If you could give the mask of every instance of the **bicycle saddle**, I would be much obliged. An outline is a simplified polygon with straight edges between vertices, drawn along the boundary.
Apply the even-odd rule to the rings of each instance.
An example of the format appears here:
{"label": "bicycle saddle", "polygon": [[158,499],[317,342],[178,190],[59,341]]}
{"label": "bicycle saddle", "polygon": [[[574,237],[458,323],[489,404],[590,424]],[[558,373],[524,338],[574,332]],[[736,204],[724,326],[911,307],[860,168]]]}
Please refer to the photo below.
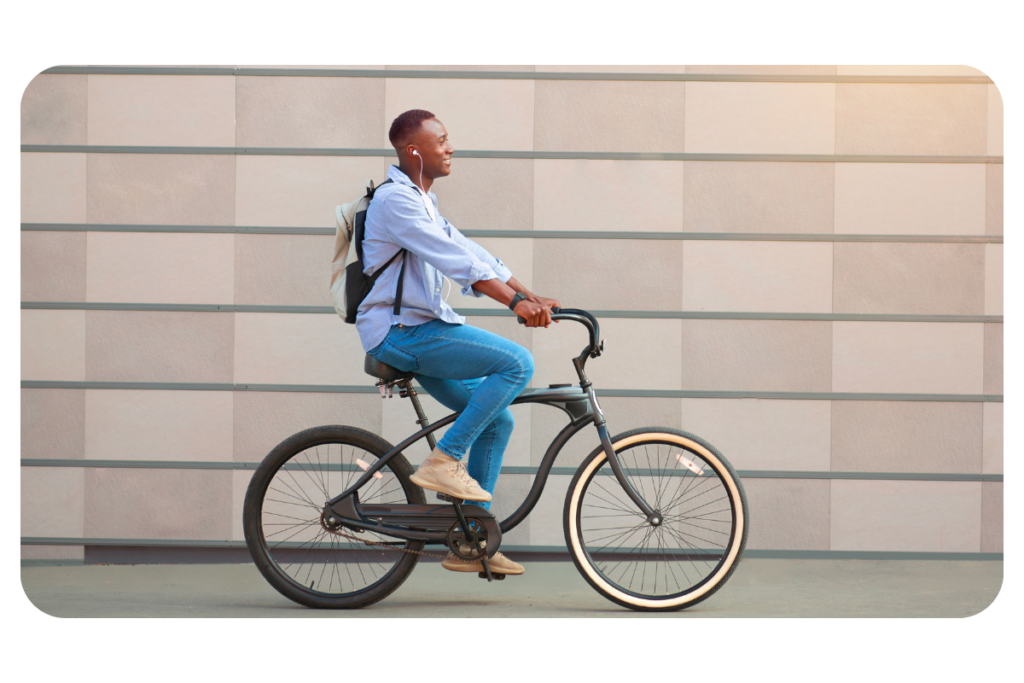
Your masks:
{"label": "bicycle saddle", "polygon": [[367,353],[364,363],[364,370],[367,374],[389,382],[410,378],[415,376],[416,372],[404,372],[382,362]]}

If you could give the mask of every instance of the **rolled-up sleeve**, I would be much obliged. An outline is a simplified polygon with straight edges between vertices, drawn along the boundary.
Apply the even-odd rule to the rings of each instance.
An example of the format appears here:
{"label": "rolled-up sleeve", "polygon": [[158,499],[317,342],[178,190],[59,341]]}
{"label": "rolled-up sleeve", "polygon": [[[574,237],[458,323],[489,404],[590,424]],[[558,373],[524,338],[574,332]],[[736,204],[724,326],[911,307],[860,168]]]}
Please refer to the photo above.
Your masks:
{"label": "rolled-up sleeve", "polygon": [[[493,256],[479,244],[466,237],[451,223],[444,219],[451,232],[452,240],[461,246],[472,252],[483,262],[487,264],[502,282],[507,282],[512,276],[510,269],[499,259]],[[462,294],[480,297],[485,295],[469,287],[463,287]]]}
{"label": "rolled-up sleeve", "polygon": [[473,249],[448,236],[439,225],[425,218],[421,201],[403,191],[394,191],[387,196],[381,208],[384,228],[389,239],[394,243],[416,255],[463,287],[463,293],[478,281],[501,278],[495,269]]}

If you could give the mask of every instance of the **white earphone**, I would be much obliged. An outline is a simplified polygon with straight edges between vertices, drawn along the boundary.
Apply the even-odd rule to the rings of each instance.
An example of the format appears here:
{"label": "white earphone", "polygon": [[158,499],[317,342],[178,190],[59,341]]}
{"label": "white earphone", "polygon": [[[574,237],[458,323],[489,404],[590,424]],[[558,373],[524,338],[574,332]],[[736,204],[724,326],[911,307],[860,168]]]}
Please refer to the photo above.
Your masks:
{"label": "white earphone", "polygon": [[[425,192],[419,187],[417,187],[422,197],[426,209],[432,220],[435,220],[435,215],[434,208],[431,201]],[[421,163],[420,180],[420,187],[423,183],[422,177],[423,169],[423,161],[417,151],[413,149],[412,154],[420,158]]]}

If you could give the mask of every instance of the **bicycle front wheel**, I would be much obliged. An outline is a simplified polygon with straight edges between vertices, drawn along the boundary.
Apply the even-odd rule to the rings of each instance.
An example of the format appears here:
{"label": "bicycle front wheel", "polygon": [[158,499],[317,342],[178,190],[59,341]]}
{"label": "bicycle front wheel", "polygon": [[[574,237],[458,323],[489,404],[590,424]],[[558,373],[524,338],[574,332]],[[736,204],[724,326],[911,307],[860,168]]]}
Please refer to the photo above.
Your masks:
{"label": "bicycle front wheel", "polygon": [[747,505],[742,485],[728,461],[711,445],[686,431],[655,427],[627,431],[612,438],[613,448],[630,483],[661,517],[660,525],[651,525],[616,480],[603,448],[599,447],[582,463],[570,485],[563,512],[566,540],[580,574],[601,594],[617,604],[639,611],[667,611],[685,608],[707,599],[725,583],[740,562],[747,538]]}
{"label": "bicycle front wheel", "polygon": [[[392,449],[390,444],[374,434],[354,427],[320,426],[296,434],[275,447],[256,470],[247,490],[243,511],[245,540],[258,569],[274,588],[295,602],[314,608],[360,608],[378,601],[394,592],[410,574],[423,547],[423,541],[403,541],[367,530],[361,531],[345,528],[329,529],[321,517],[326,502],[348,488],[370,466]],[[397,454],[358,492],[360,503],[425,504],[423,490],[408,479],[413,470],[402,454]]]}

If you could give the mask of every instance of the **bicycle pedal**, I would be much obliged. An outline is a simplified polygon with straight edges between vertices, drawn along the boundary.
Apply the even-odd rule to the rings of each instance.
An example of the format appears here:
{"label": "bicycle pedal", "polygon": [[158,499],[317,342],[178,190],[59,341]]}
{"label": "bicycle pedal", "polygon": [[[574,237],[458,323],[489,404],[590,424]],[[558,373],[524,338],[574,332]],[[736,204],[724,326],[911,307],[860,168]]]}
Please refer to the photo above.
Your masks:
{"label": "bicycle pedal", "polygon": [[446,494],[440,493],[439,492],[436,494],[436,498],[444,502],[463,504],[465,502],[464,500],[455,498]]}
{"label": "bicycle pedal", "polygon": [[[492,573],[493,580],[500,581],[505,580],[506,575],[504,574]],[[485,572],[479,572],[478,577],[486,580],[487,576]]]}

